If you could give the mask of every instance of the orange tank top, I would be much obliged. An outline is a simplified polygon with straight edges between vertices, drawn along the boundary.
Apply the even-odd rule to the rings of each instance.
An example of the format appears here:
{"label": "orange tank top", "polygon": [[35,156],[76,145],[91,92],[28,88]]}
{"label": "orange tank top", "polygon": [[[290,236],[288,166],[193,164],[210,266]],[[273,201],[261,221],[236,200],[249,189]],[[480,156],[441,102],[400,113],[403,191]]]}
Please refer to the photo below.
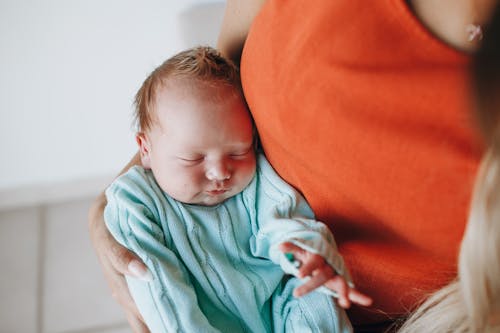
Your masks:
{"label": "orange tank top", "polygon": [[267,158],[283,178],[302,192],[313,208],[318,219],[329,225],[350,268],[357,287],[374,298],[375,305],[368,309],[354,308],[350,314],[355,323],[368,323],[403,314],[427,293],[440,287],[455,276],[457,256],[466,221],[473,181],[482,150],[472,119],[467,76],[469,57],[440,42],[419,23],[403,0],[319,0],[313,1],[269,0],[256,18],[247,39],[242,57],[241,72],[244,91],[257,126]]}

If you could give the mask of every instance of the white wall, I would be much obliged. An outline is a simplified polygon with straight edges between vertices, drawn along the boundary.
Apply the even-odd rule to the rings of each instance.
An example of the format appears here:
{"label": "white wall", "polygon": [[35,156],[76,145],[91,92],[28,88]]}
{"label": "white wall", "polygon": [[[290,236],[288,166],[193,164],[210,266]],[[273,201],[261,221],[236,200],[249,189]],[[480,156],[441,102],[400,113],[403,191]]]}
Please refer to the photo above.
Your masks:
{"label": "white wall", "polygon": [[29,189],[49,189],[68,182],[85,182],[114,175],[123,167],[136,150],[131,123],[132,102],[134,94],[148,73],[169,56],[186,47],[198,44],[214,44],[220,26],[224,4],[222,0],[142,0],[0,0],[0,200],[4,201],[20,188]]}

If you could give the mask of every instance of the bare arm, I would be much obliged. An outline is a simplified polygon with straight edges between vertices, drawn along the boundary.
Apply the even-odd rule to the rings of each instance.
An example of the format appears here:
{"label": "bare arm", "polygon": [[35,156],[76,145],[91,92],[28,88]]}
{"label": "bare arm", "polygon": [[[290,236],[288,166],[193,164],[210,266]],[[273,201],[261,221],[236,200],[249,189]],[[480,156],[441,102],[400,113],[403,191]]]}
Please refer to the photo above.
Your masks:
{"label": "bare arm", "polygon": [[[128,291],[128,287],[124,278],[124,274],[140,277],[147,276],[147,269],[137,257],[119,244],[115,240],[106,228],[103,216],[104,208],[107,202],[104,193],[101,193],[94,201],[89,211],[88,219],[90,236],[106,279],[112,291],[113,296],[125,310],[126,316],[133,331],[137,333],[145,333],[149,332]],[[120,175],[127,171],[131,166],[141,164],[138,152],[118,175]]]}
{"label": "bare arm", "polygon": [[[128,290],[124,275],[131,275],[141,278],[147,278],[147,269],[141,261],[132,253],[117,243],[105,226],[103,215],[106,199],[102,192],[95,200],[89,211],[89,228],[91,240],[96,251],[106,279],[112,291],[114,297],[124,309],[131,328],[137,333],[145,333],[149,332]],[[253,19],[263,4],[265,0],[227,0],[222,27],[218,40],[218,49],[226,56],[231,58],[238,64],[246,37]],[[126,172],[131,166],[140,164],[140,157],[137,153],[119,174]]]}
{"label": "bare arm", "polygon": [[220,33],[218,38],[217,47],[223,55],[231,59],[237,64],[239,65],[243,46],[253,20],[258,13],[265,2],[265,0],[227,0],[223,21]]}

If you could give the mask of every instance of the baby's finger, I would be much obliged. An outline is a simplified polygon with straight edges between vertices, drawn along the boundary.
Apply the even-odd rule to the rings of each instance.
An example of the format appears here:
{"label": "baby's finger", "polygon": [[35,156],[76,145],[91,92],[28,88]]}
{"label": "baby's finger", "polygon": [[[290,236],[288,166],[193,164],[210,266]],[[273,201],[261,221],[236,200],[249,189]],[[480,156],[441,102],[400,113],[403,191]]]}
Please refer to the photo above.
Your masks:
{"label": "baby's finger", "polygon": [[321,256],[312,254],[306,253],[306,255],[298,256],[300,261],[301,261],[301,265],[298,272],[298,278],[302,278],[313,275],[313,272],[319,268],[322,268],[321,271],[324,269],[321,267],[325,267],[325,272],[328,271],[330,277],[334,276],[334,271],[330,266],[326,265],[324,260]]}
{"label": "baby's finger", "polygon": [[291,253],[295,255],[296,256],[301,254],[304,250],[294,244],[290,242],[283,242],[285,243],[281,243],[279,246],[280,251],[284,253]]}
{"label": "baby's finger", "polygon": [[373,302],[372,298],[366,295],[355,289],[350,289],[348,293],[348,298],[354,303],[364,306],[371,306]]}
{"label": "baby's finger", "polygon": [[338,299],[338,303],[341,307],[346,309],[350,307],[351,302],[348,297],[348,288],[347,284],[345,280],[342,276],[336,275],[338,276],[335,276],[325,283],[325,286],[330,289],[336,292],[337,294]]}
{"label": "baby's finger", "polygon": [[300,297],[314,290],[322,285],[332,277],[333,271],[330,266],[323,266],[320,268],[315,270],[311,276],[311,278],[301,285],[294,290],[293,295],[296,297]]}

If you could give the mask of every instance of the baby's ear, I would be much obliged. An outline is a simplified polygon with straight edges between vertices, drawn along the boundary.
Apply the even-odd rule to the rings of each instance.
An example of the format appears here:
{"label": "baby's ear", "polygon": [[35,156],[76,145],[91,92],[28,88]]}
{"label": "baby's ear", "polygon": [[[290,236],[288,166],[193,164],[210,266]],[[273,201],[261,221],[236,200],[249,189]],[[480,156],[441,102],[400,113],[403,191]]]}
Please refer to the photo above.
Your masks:
{"label": "baby's ear", "polygon": [[139,150],[141,161],[142,166],[146,169],[151,169],[150,154],[150,144],[148,139],[145,133],[141,132],[140,132],[136,134],[136,141],[139,147]]}

